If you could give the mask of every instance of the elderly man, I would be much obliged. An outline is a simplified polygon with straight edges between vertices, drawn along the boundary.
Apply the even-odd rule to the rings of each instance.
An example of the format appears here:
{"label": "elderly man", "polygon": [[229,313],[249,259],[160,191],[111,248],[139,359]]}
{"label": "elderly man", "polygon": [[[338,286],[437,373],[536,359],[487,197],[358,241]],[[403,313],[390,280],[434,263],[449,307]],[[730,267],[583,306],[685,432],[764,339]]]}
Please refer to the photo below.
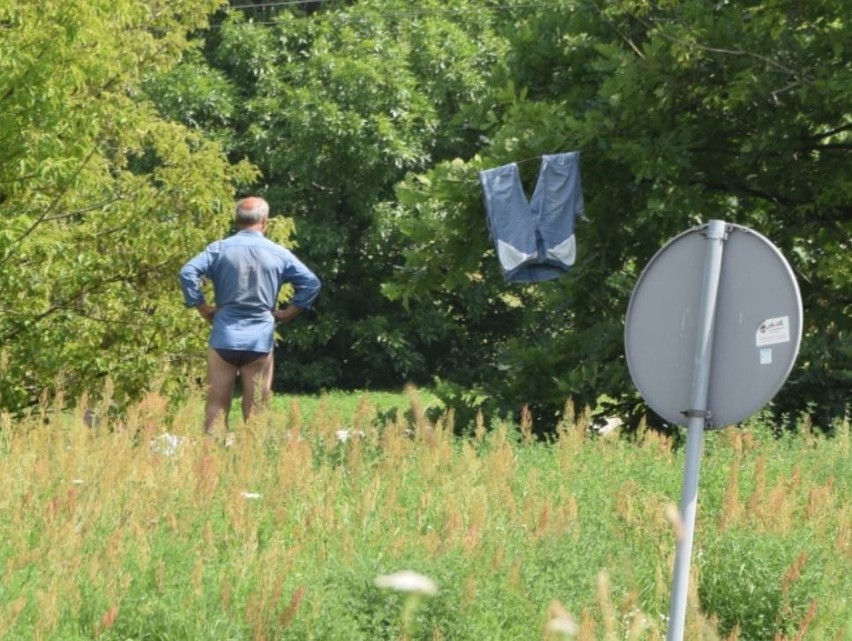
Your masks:
{"label": "elderly man", "polygon": [[[235,219],[237,233],[223,240],[214,242],[183,266],[180,272],[180,282],[186,306],[197,310],[200,316],[212,324],[207,357],[208,392],[204,425],[205,434],[213,435],[217,420],[224,418],[226,428],[237,375],[241,377],[243,418],[247,420],[254,410],[256,401],[268,399],[272,386],[274,333],[276,323],[287,323],[313,305],[320,289],[320,280],[291,252],[263,236],[268,222],[269,206],[263,198],[249,197],[237,201]],[[285,309],[276,309],[279,291],[286,282],[293,286],[294,294]],[[212,281],[215,293],[215,304],[206,303],[201,287],[204,276]]]}

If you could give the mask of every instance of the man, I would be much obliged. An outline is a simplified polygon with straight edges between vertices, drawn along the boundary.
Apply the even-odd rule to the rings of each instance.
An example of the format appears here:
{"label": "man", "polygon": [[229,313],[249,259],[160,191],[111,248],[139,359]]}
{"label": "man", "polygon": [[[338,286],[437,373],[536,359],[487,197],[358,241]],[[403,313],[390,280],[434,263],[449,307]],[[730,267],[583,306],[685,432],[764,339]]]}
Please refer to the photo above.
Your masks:
{"label": "man", "polygon": [[[237,201],[235,219],[237,233],[223,240],[214,242],[182,267],[180,274],[180,282],[186,306],[197,310],[200,316],[212,324],[207,357],[208,392],[204,424],[205,433],[212,436],[217,420],[224,416],[226,430],[237,374],[241,377],[243,418],[247,420],[254,410],[257,399],[266,401],[270,395],[273,375],[274,330],[276,323],[287,323],[313,305],[321,286],[318,277],[292,253],[264,236],[268,221],[269,205],[263,198],[248,197]],[[276,309],[279,291],[286,282],[293,286],[294,296],[284,309]],[[212,281],[215,293],[215,304],[206,303],[201,287],[204,276]]]}

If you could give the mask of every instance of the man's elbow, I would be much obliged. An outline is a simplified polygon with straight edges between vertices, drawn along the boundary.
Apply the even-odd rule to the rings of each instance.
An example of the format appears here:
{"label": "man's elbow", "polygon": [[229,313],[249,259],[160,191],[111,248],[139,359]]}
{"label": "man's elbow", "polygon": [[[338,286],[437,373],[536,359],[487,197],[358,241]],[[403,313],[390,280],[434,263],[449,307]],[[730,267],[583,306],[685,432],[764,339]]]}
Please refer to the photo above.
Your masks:
{"label": "man's elbow", "polygon": [[182,287],[184,287],[191,283],[195,280],[193,272],[189,265],[184,265],[180,270],[178,275],[179,281]]}
{"label": "man's elbow", "polygon": [[322,284],[320,280],[317,276],[313,275],[313,277],[305,284],[303,288],[307,298],[308,298],[312,301],[318,296],[322,288]]}
{"label": "man's elbow", "polygon": [[319,295],[322,285],[318,278],[311,281],[311,283],[307,283],[301,288],[293,302],[303,310],[308,310],[312,308]]}

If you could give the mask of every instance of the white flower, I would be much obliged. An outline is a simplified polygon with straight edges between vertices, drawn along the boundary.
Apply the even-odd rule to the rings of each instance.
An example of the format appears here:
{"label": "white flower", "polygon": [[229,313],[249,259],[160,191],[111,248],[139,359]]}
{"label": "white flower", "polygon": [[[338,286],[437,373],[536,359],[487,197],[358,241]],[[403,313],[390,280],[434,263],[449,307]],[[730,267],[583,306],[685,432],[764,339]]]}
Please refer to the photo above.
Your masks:
{"label": "white flower", "polygon": [[559,601],[554,600],[549,607],[549,619],[545,627],[546,631],[560,639],[565,639],[574,638],[579,631],[579,627],[572,615],[565,609]]}
{"label": "white flower", "polygon": [[401,592],[420,594],[430,596],[435,596],[438,592],[438,588],[435,582],[427,577],[412,571],[401,571],[391,574],[378,576],[375,580],[375,585],[380,588],[390,589]]}
{"label": "white flower", "polygon": [[564,637],[574,637],[578,633],[579,628],[576,622],[569,616],[559,616],[549,620],[546,626],[548,631]]}

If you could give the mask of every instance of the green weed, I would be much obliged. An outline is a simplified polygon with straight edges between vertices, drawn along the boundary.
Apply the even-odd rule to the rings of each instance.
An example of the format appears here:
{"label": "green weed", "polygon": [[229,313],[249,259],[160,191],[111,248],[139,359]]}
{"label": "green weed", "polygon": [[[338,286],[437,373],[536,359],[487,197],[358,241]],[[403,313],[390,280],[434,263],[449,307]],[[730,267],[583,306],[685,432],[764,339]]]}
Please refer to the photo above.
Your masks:
{"label": "green weed", "polygon": [[[506,640],[555,638],[657,640],[665,638],[675,531],[666,515],[679,496],[684,456],[671,439],[643,429],[627,438],[593,435],[588,413],[569,408],[551,443],[536,440],[520,425],[479,423],[467,439],[454,436],[451,412],[434,418],[428,397],[411,388],[404,393],[282,397],[244,426],[235,422],[231,448],[201,437],[199,398],[176,409],[154,394],[108,425],[92,428],[79,416],[46,411],[29,419],[2,418],[0,430],[0,639],[202,640]],[[765,438],[757,425],[708,433],[702,469],[687,639],[766,640],[842,639],[849,631],[852,547],[850,516],[849,425],[841,425],[830,440],[808,434],[781,439]],[[414,571],[436,583],[437,592],[412,604],[408,595],[376,586],[376,577]]]}

